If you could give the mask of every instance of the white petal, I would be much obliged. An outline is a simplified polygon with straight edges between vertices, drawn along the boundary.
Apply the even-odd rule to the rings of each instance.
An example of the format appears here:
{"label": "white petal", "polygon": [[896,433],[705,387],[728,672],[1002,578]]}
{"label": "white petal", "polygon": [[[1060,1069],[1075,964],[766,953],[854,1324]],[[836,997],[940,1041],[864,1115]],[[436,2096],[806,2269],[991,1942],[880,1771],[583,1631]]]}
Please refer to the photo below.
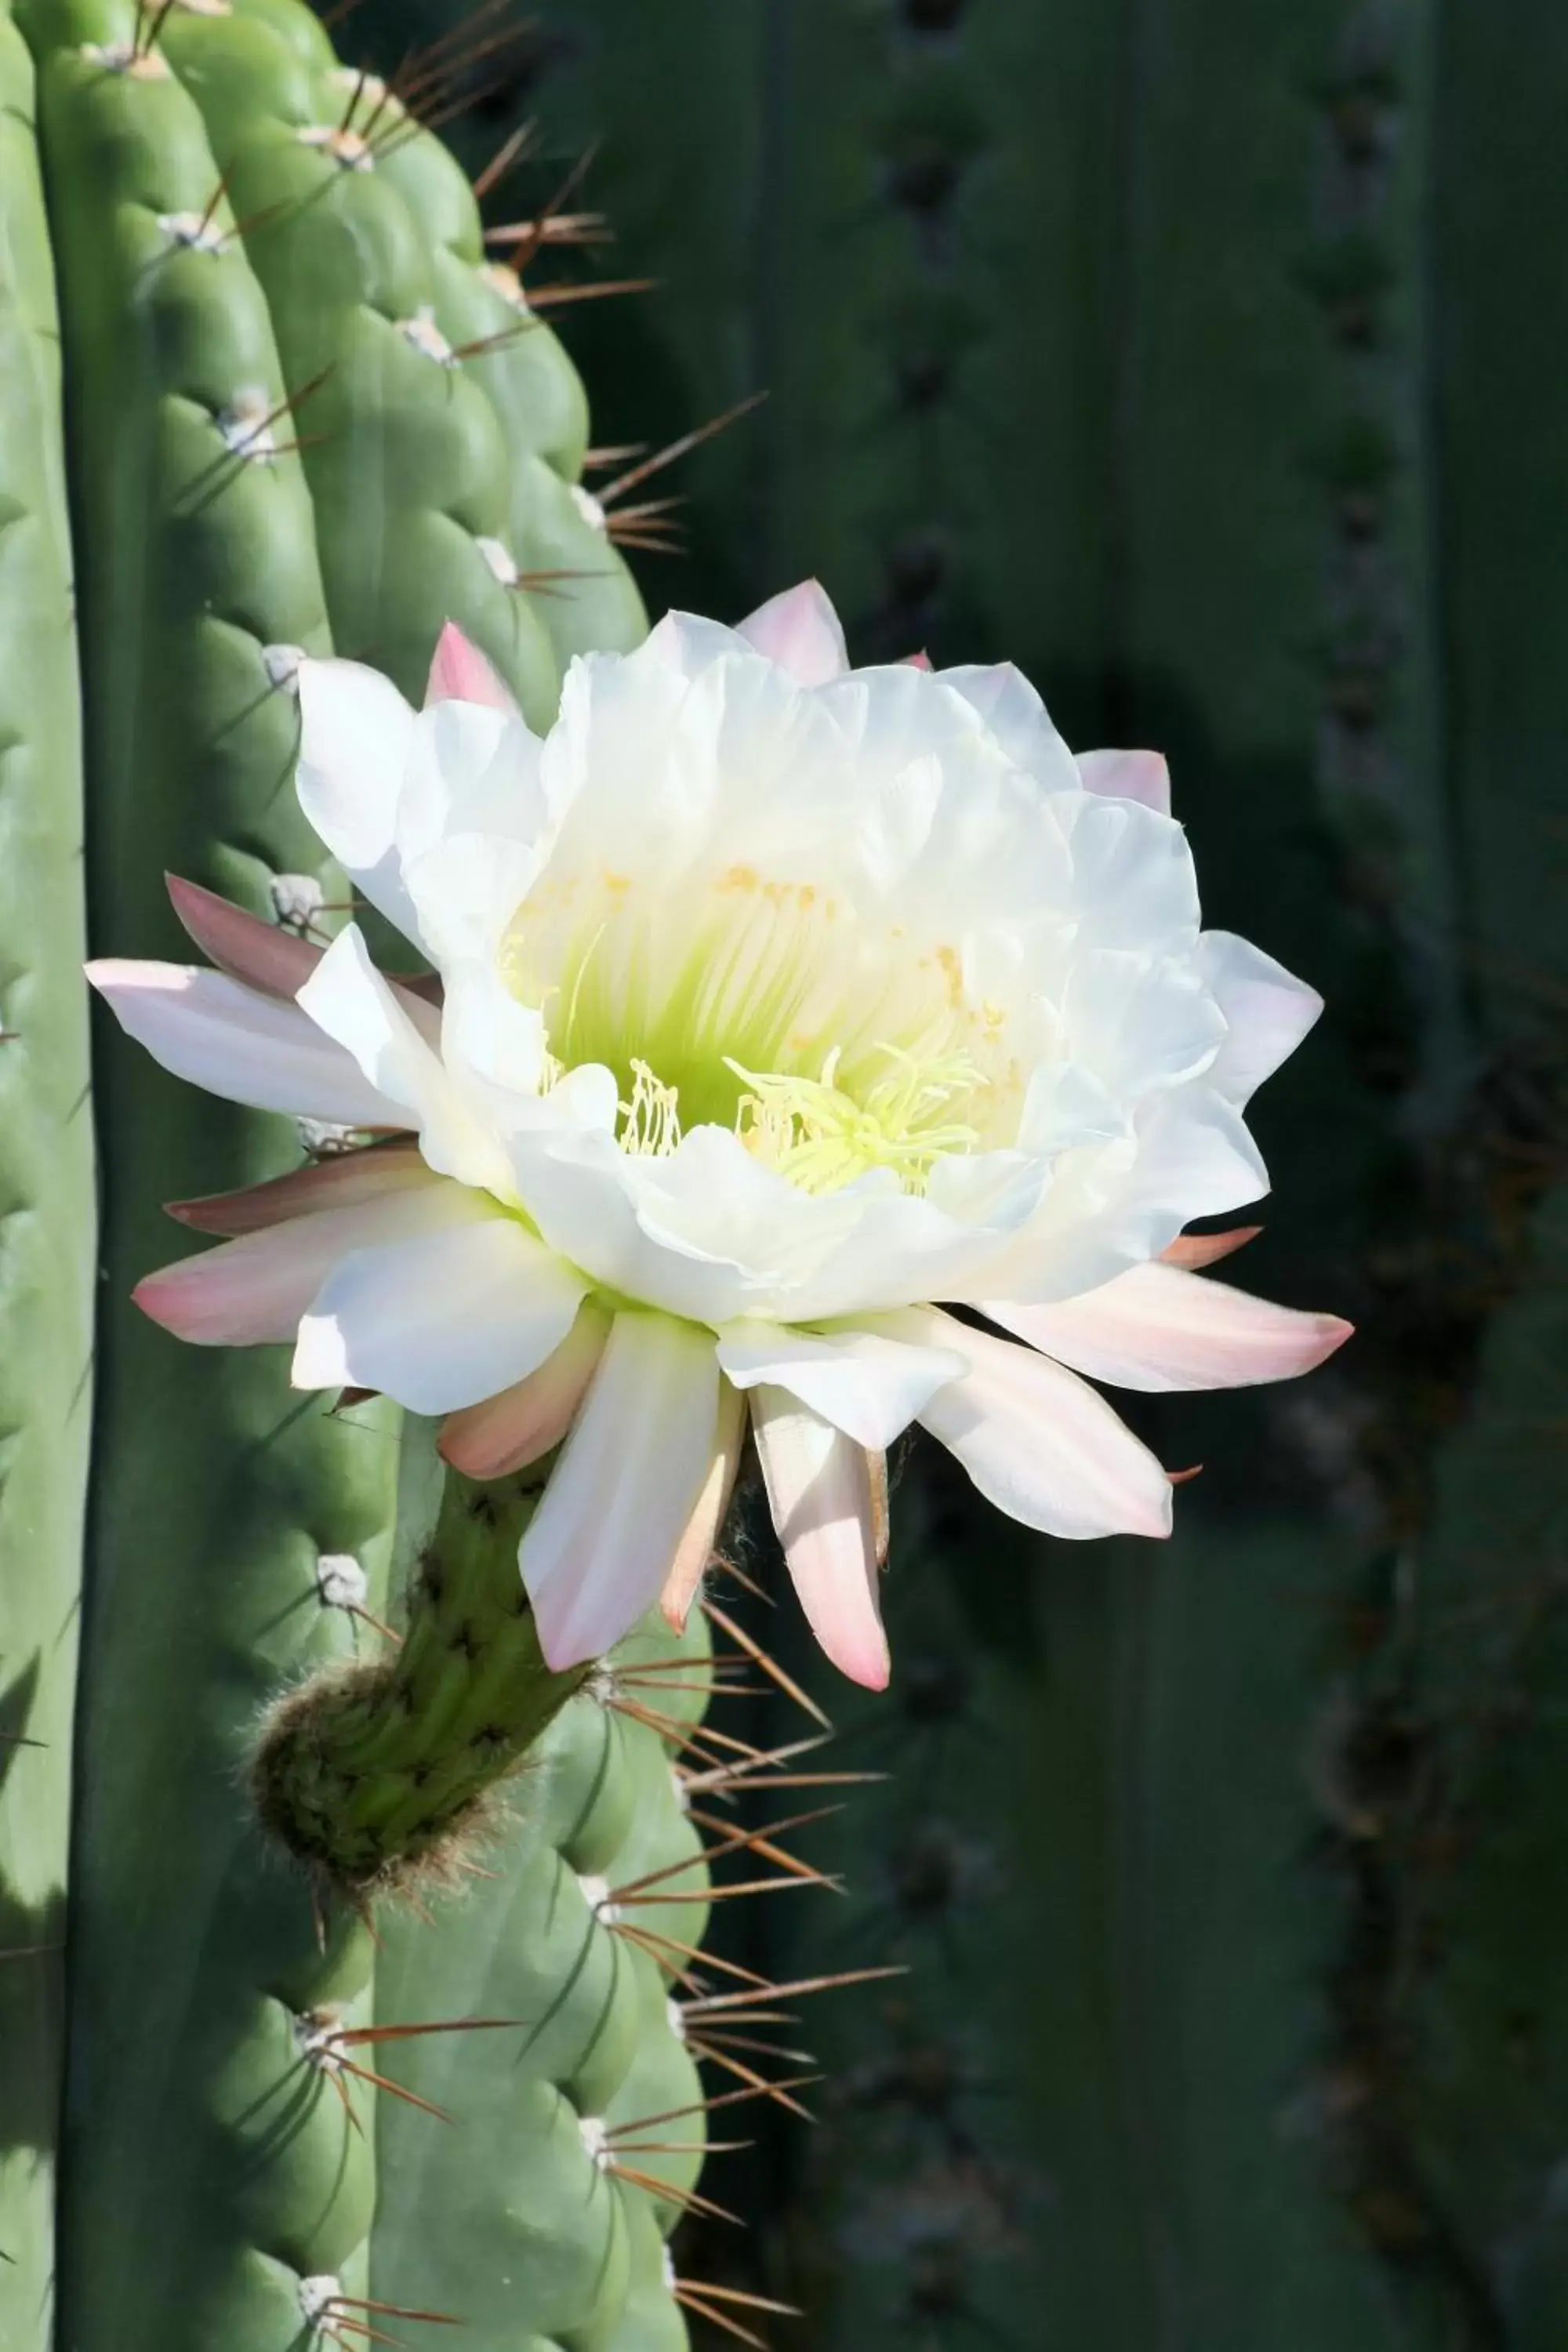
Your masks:
{"label": "white petal", "polygon": [[738,625],[738,634],[758,650],[787,669],[802,684],[812,687],[846,674],[849,666],[842,626],[831,601],[817,581],[811,579],[770,599]]}
{"label": "white petal", "polygon": [[1172,1265],[1154,1263],[1131,1268],[1099,1290],[1050,1307],[1016,1307],[988,1301],[983,1310],[1014,1334],[1092,1379],[1146,1392],[1239,1386],[1295,1377],[1316,1367],[1351,1336],[1352,1326],[1332,1316],[1290,1310]]}
{"label": "white petal", "polygon": [[145,1046],[166,1070],[222,1097],[257,1108],[350,1126],[402,1128],[408,1124],[404,1108],[368,1081],[351,1055],[320,1031],[296,1004],[257,993],[220,972],[157,963],[107,959],[88,965],[87,975],[128,1034]]}
{"label": "white petal", "polygon": [[366,1387],[381,1390],[418,1413],[442,1413],[472,1404],[511,1385],[544,1361],[567,1337],[587,1286],[512,1218],[487,1213],[482,1195],[466,1193],[469,1220],[436,1234],[387,1248],[359,1251],[336,1265],[301,1321],[292,1375],[296,1387]]}
{"label": "white petal", "polygon": [[313,1024],[345,1049],[381,1094],[399,1106],[398,1120],[417,1129],[426,1158],[438,1172],[510,1197],[510,1169],[498,1139],[465,1098],[415,1020],[408,1001],[395,993],[374,966],[357,926],[350,925],[332,943],[297,999]]}
{"label": "white petal", "polygon": [[751,1390],[763,1383],[781,1389],[866,1448],[883,1449],[906,1429],[942,1385],[966,1373],[966,1360],[950,1349],[914,1346],[864,1331],[812,1334],[757,1320],[744,1320],[725,1326],[719,1333],[718,1360],[737,1389]]}
{"label": "white petal", "polygon": [[422,1184],[274,1223],[145,1276],[132,1292],[136,1303],[152,1319],[184,1340],[205,1345],[244,1345],[290,1340],[331,1271],[352,1254],[439,1231],[470,1217],[469,1195],[425,1171]]}
{"label": "white petal", "polygon": [[660,1595],[660,1612],[676,1631],[683,1631],[693,1601],[719,1542],[740,1466],[747,1422],[746,1404],[733,1385],[721,1380],[711,1460],[702,1490],[681,1538]]}
{"label": "white petal", "polygon": [[940,1391],[921,1416],[921,1423],[960,1459],[978,1490],[1007,1515],[1039,1531],[1074,1540],[1122,1532],[1161,1538],[1171,1531],[1172,1489],[1159,1461],[1127,1430],[1107,1402],[1076,1375],[1039,1355],[931,1312],[889,1318],[887,1326],[930,1344],[950,1344],[968,1359],[970,1376]]}
{"label": "white petal", "polygon": [[1084,789],[1100,795],[1133,801],[1167,817],[1172,812],[1168,765],[1162,755],[1149,751],[1104,751],[1079,753],[1077,763]]}
{"label": "white petal", "polygon": [[1275,961],[1245,940],[1222,931],[1205,932],[1198,943],[1194,967],[1219,1003],[1230,1029],[1207,1081],[1238,1107],[1289,1057],[1313,1026],[1322,1011],[1322,998]]}
{"label": "white petal", "polygon": [[693,1327],[656,1315],[623,1314],[616,1318],[596,1375],[519,1551],[523,1580],[533,1603],[543,1654],[555,1670],[604,1654],[658,1599],[708,1476],[713,1454],[719,1381],[711,1338]]}
{"label": "white petal", "polygon": [[417,923],[403,885],[397,842],[397,818],[416,715],[389,679],[368,667],[349,661],[307,659],[299,666],[298,677],[301,722],[297,792],[305,817],[364,895],[406,936],[417,937]]}
{"label": "white petal", "polygon": [[541,1458],[566,1436],[602,1356],[612,1323],[609,1314],[585,1299],[566,1339],[539,1368],[510,1387],[478,1403],[447,1415],[443,1424],[438,1449],[445,1460],[465,1475],[480,1480],[495,1479]]}
{"label": "white petal", "polygon": [[1077,765],[1051,719],[1037,691],[1013,664],[985,667],[965,666],[937,672],[940,682],[960,693],[980,716],[1009,761],[1050,792],[1080,790]]}
{"label": "white petal", "polygon": [[878,1561],[879,1514],[871,1468],[864,1449],[782,1391],[763,1387],[752,1397],[752,1424],[772,1515],[804,1612],[826,1654],[849,1678],[868,1688],[884,1689],[889,1678],[889,1657],[879,1610]]}
{"label": "white petal", "polygon": [[644,654],[689,682],[726,655],[743,648],[740,632],[710,619],[673,609],[664,614],[645,640]]}

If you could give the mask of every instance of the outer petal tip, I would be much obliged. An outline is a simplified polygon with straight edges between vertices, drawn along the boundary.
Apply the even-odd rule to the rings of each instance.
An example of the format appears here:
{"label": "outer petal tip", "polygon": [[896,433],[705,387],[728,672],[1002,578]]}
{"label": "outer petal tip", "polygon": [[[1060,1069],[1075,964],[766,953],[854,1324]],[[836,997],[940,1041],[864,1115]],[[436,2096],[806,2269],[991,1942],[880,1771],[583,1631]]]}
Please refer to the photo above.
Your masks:
{"label": "outer petal tip", "polygon": [[825,684],[846,674],[849,667],[842,628],[833,604],[819,583],[812,578],[773,597],[739,624],[737,633],[757,650],[784,667],[800,683],[808,687]]}
{"label": "outer petal tip", "polygon": [[891,1677],[890,1654],[885,1638],[879,1648],[868,1645],[865,1649],[843,1650],[834,1655],[834,1662],[849,1680],[868,1690],[881,1692],[889,1686]]}
{"label": "outer petal tip", "polygon": [[449,620],[443,626],[431,664],[426,695],[426,707],[450,698],[515,713],[519,706],[488,658],[454,622]]}
{"label": "outer petal tip", "polygon": [[1171,795],[1168,765],[1163,755],[1152,751],[1109,750],[1079,754],[1078,765],[1084,789],[1099,795],[1133,801],[1163,815],[1171,814]]}

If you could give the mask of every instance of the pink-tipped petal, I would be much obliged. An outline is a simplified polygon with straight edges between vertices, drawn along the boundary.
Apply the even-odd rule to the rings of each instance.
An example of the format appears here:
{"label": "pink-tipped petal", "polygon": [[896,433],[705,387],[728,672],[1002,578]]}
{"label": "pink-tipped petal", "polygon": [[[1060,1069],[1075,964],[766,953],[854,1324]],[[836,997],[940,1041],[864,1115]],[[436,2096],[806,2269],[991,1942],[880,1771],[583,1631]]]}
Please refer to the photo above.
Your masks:
{"label": "pink-tipped petal", "polygon": [[1173,1493],[1164,1470],[1153,1454],[1131,1434],[1105,1399],[1075,1374],[1039,1354],[956,1321],[937,1310],[911,1309],[879,1318],[879,1327],[932,1345],[951,1345],[967,1358],[969,1375],[938,1391],[920,1416],[922,1424],[959,1459],[980,1493],[1010,1517],[1042,1532],[1076,1541],[1121,1533],[1163,1538],[1170,1533]]}
{"label": "pink-tipped petal", "polygon": [[667,1622],[678,1633],[684,1631],[689,1611],[718,1544],[739,1469],[746,1424],[746,1408],[741,1394],[726,1381],[721,1381],[713,1454],[707,1478],[681,1539],[660,1596],[660,1610]]}
{"label": "pink-tipped petal", "polygon": [[901,658],[901,665],[930,672],[933,668],[928,653],[922,649]]}
{"label": "pink-tipped petal", "polygon": [[297,1388],[372,1387],[420,1413],[441,1414],[479,1402],[523,1379],[556,1350],[570,1331],[586,1287],[581,1276],[476,1191],[450,1186],[464,1212],[441,1229],[383,1247],[362,1247],[337,1262],[300,1321],[290,1379]]}
{"label": "pink-tipped petal", "polygon": [[1078,766],[1084,789],[1101,796],[1132,801],[1166,816],[1172,812],[1168,764],[1163,756],[1152,751],[1104,750],[1078,754]]}
{"label": "pink-tipped petal", "polygon": [[807,687],[824,684],[846,675],[849,666],[842,628],[831,602],[817,581],[810,580],[771,599],[738,625],[738,634]]}
{"label": "pink-tipped petal", "polygon": [[658,1600],[711,1467],[720,1378],[710,1335],[657,1313],[617,1315],[595,1376],[520,1548],[520,1568],[533,1605],[543,1655],[556,1672],[596,1657],[612,1648]]}
{"label": "pink-tipped petal", "polygon": [[111,958],[88,964],[87,976],[123,1028],[169,1072],[227,1100],[352,1127],[402,1129],[409,1124],[406,1111],[367,1081],[353,1056],[327,1035],[296,1005],[249,990],[223,972]]}
{"label": "pink-tipped petal", "polygon": [[596,1369],[609,1333],[611,1318],[593,1302],[584,1302],[566,1338],[542,1365],[500,1393],[446,1416],[437,1447],[443,1458],[460,1474],[480,1481],[499,1478],[540,1459],[565,1438]]}
{"label": "pink-tipped petal", "polygon": [[[183,928],[219,970],[249,988],[279,999],[293,1001],[315,972],[326,948],[258,919],[215,893],[178,877],[167,875],[164,883]],[[439,1036],[440,982],[437,975],[416,975],[387,982],[425,1036],[434,1041]]]}
{"label": "pink-tipped petal", "polygon": [[187,934],[216,967],[245,985],[279,998],[292,1000],[315,969],[322,952],[321,947],[256,917],[213,892],[176,876],[167,875],[164,881],[174,910]]}
{"label": "pink-tipped petal", "polygon": [[1259,1225],[1247,1225],[1215,1234],[1182,1234],[1161,1253],[1163,1262],[1188,1271],[1196,1271],[1223,1260],[1257,1238],[1264,1229]]}
{"label": "pink-tipped petal", "polygon": [[447,621],[441,631],[431,665],[425,700],[426,708],[437,701],[452,699],[500,709],[517,715],[519,706],[486,656],[466,635],[455,623]]}
{"label": "pink-tipped petal", "polygon": [[428,1168],[414,1143],[395,1143],[353,1150],[314,1162],[273,1180],[229,1192],[165,1203],[165,1213],[194,1231],[224,1237],[242,1236],[322,1210],[353,1206],[393,1193],[442,1182]]}
{"label": "pink-tipped petal", "polygon": [[867,1452],[783,1390],[763,1386],[752,1392],[752,1425],[772,1515],[804,1612],[825,1654],[849,1679],[869,1689],[886,1688],[891,1664],[879,1611],[877,1509]]}
{"label": "pink-tipped petal", "polygon": [[1336,1317],[1286,1308],[1173,1266],[1152,1263],[1132,1268],[1096,1291],[1048,1307],[1020,1307],[987,1302],[983,1311],[1028,1343],[1095,1380],[1145,1391],[1232,1387],[1294,1378],[1318,1366],[1351,1336],[1352,1327]]}
{"label": "pink-tipped petal", "polygon": [[175,1336],[196,1344],[238,1346],[290,1340],[333,1267],[358,1250],[375,1249],[429,1232],[468,1212],[461,1189],[438,1181],[414,1189],[297,1217],[257,1231],[145,1276],[132,1295],[147,1316]]}

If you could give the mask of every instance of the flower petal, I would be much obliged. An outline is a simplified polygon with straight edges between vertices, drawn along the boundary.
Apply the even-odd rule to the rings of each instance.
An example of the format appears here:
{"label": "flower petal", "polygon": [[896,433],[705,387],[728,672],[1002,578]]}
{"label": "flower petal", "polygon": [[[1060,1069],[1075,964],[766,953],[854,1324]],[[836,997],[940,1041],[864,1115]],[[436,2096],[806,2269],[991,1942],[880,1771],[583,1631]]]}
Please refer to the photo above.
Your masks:
{"label": "flower petal", "polygon": [[1207,931],[1198,940],[1194,968],[1214,995],[1229,1026],[1229,1034],[1207,1077],[1207,1083],[1239,1108],[1295,1050],[1313,1026],[1324,1007],[1318,993],[1247,940],[1226,932]]}
{"label": "flower petal", "polygon": [[533,1604],[544,1658],[557,1671],[604,1654],[657,1600],[711,1470],[720,1377],[710,1334],[662,1316],[626,1312],[616,1318],[593,1383],[520,1549],[520,1567]]}
{"label": "flower petal", "polygon": [[612,1321],[608,1312],[585,1299],[565,1339],[543,1363],[519,1381],[492,1396],[446,1416],[437,1450],[450,1465],[467,1476],[482,1480],[499,1478],[540,1458],[564,1439],[600,1360]]}
{"label": "flower petal", "polygon": [[1162,1538],[1171,1532],[1172,1492],[1165,1471],[1097,1392],[1069,1371],[1038,1354],[962,1325],[937,1311],[917,1311],[886,1318],[886,1326],[927,1344],[950,1344],[968,1359],[970,1376],[940,1391],[920,1417],[923,1425],[958,1457],[979,1491],[1013,1518],[1041,1531],[1068,1539],[1086,1539],[1121,1532]]}
{"label": "flower petal", "polygon": [[1172,813],[1168,764],[1163,756],[1152,751],[1104,750],[1078,754],[1077,765],[1084,789],[1101,796],[1133,801],[1167,817]]}
{"label": "flower petal", "polygon": [[388,1244],[444,1229],[470,1216],[469,1196],[427,1173],[421,1186],[304,1214],[247,1233],[219,1247],[176,1263],[142,1279],[132,1296],[151,1318],[183,1339],[204,1345],[244,1345],[290,1340],[331,1269],[355,1251],[385,1249]]}
{"label": "flower petal", "polygon": [[468,639],[456,623],[447,620],[441,632],[429,671],[425,707],[440,700],[456,699],[519,715],[517,702],[482,651]]}
{"label": "flower petal", "polygon": [[737,633],[757,650],[785,667],[802,685],[816,686],[847,674],[849,667],[843,631],[834,606],[820,583],[813,578],[772,598],[738,625]]}
{"label": "flower petal", "polygon": [[1289,1309],[1169,1265],[1151,1264],[1131,1268],[1095,1292],[1047,1307],[1019,1307],[986,1302],[983,1311],[1015,1335],[1094,1380],[1144,1391],[1232,1387],[1293,1378],[1318,1366],[1350,1337],[1353,1327],[1335,1317]]}
{"label": "flower petal", "polygon": [[713,1453],[706,1480],[679,1546],[660,1596],[660,1610],[667,1622],[678,1632],[683,1631],[694,1599],[719,1542],[740,1466],[747,1419],[745,1404],[738,1390],[727,1381],[721,1381]]}
{"label": "flower petal", "polygon": [[416,919],[403,886],[396,823],[416,716],[390,680],[364,665],[336,659],[306,659],[297,672],[301,721],[297,793],[306,818],[359,888],[406,936],[417,938]]}
{"label": "flower petal", "polygon": [[571,1329],[586,1286],[580,1276],[477,1192],[462,1192],[468,1219],[434,1234],[390,1247],[360,1250],[336,1265],[301,1320],[291,1377],[296,1388],[364,1387],[378,1389],[419,1413],[443,1413],[478,1402],[519,1381],[556,1350]]}
{"label": "flower petal", "polygon": [[319,962],[322,947],[254,916],[212,891],[171,874],[164,882],[175,912],[185,932],[216,967],[248,987],[287,1000],[294,999]]}
{"label": "flower petal", "polygon": [[950,1349],[918,1347],[860,1330],[813,1334],[755,1319],[728,1323],[719,1333],[718,1361],[737,1389],[754,1390],[764,1383],[783,1390],[864,1447],[882,1450],[908,1427],[940,1386],[966,1373],[965,1360]]}
{"label": "flower petal", "polygon": [[323,1034],[296,1005],[254,992],[219,971],[127,960],[102,960],[87,965],[87,976],[128,1034],[145,1046],[165,1069],[227,1100],[353,1127],[405,1127],[405,1108],[367,1081],[351,1055]]}
{"label": "flower petal", "polygon": [[396,1143],[345,1152],[313,1162],[268,1181],[228,1192],[165,1203],[165,1213],[195,1231],[228,1237],[245,1235],[320,1211],[353,1206],[396,1192],[441,1183],[413,1143]]}
{"label": "flower petal", "polygon": [[1163,1262],[1190,1271],[1201,1269],[1226,1258],[1258,1236],[1264,1229],[1259,1224],[1236,1227],[1221,1233],[1182,1234],[1170,1243],[1159,1255]]}
{"label": "flower petal", "polygon": [[425,1156],[438,1172],[510,1198],[510,1169],[500,1143],[461,1094],[426,1033],[425,1007],[416,1019],[414,1005],[395,992],[373,965],[357,926],[350,925],[335,939],[297,999],[301,1011],[355,1060],[367,1079],[396,1105],[395,1124],[417,1126]]}
{"label": "flower petal", "polygon": [[891,1664],[879,1606],[878,1512],[866,1450],[781,1389],[763,1386],[752,1396],[752,1424],[770,1509],[803,1610],[826,1656],[851,1680],[874,1690],[887,1687]]}
{"label": "flower petal", "polygon": [[973,708],[1011,763],[1049,791],[1077,791],[1081,789],[1076,763],[1050,718],[1037,691],[1013,664],[964,666],[936,672],[942,684],[957,691]]}

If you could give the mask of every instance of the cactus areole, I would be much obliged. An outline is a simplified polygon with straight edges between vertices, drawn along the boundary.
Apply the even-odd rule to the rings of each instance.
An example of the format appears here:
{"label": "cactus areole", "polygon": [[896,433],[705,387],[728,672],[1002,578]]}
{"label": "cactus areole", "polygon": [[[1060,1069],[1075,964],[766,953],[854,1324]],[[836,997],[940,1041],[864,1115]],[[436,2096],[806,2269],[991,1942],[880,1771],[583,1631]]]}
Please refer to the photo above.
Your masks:
{"label": "cactus areole", "polygon": [[537,733],[472,645],[445,635],[422,712],[373,667],[318,659],[299,666],[300,804],[354,885],[436,967],[440,1002],[382,976],[353,923],[321,950],[186,890],[175,903],[220,970],[100,961],[91,975],[121,1023],[174,1073],[237,1102],[331,1119],[366,1139],[301,1178],[201,1207],[226,1245],[142,1281],[140,1303],[175,1333],[212,1345],[293,1339],[296,1386],[376,1390],[445,1421],[444,1453],[458,1469],[494,1477],[562,1449],[517,1549],[545,1663],[560,1673],[607,1651],[656,1600],[682,1620],[718,1530],[747,1412],[790,1570],[819,1640],[847,1675],[879,1686],[889,1672],[876,1594],[885,1540],[883,1450],[918,1419],[1013,1517],[1068,1538],[1169,1530],[1170,1479],[1082,1375],[1142,1389],[1219,1386],[1300,1373],[1341,1343],[1342,1322],[1266,1305],[1191,1270],[1224,1247],[1182,1228],[1258,1198],[1268,1183],[1243,1108],[1317,1017],[1316,996],[1243,940],[1201,929],[1194,860],[1150,754],[1072,755],[1016,669],[849,668],[832,605],[809,583],[730,628],[672,614],[637,652],[576,659],[554,725]]}

